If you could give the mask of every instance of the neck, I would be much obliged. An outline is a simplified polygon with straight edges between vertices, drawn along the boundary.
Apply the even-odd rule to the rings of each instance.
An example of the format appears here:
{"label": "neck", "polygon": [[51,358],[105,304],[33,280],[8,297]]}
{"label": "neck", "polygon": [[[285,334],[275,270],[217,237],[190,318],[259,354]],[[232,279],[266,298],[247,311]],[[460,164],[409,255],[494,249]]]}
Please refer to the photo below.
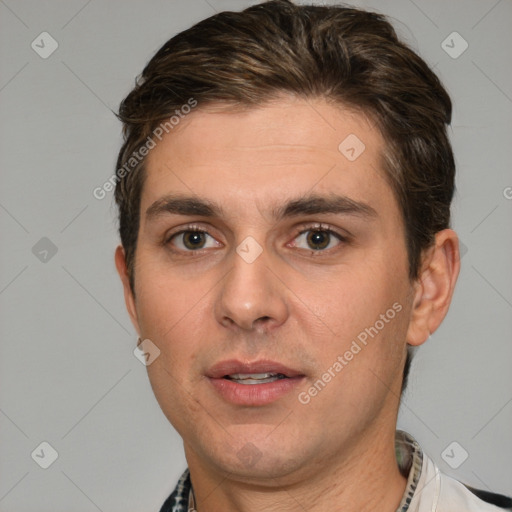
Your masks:
{"label": "neck", "polygon": [[197,457],[186,445],[185,449],[196,500],[196,511],[201,512],[255,512],[266,511],[295,512],[302,509],[312,512],[318,512],[328,510],[350,512],[368,512],[376,510],[383,512],[395,512],[399,505],[406,486],[406,479],[400,474],[395,454],[394,428],[385,430],[378,429],[357,434],[343,453],[333,453],[323,458],[311,467],[301,469],[301,474],[290,474],[282,479],[263,482],[237,478],[237,475],[223,473],[210,467]]}

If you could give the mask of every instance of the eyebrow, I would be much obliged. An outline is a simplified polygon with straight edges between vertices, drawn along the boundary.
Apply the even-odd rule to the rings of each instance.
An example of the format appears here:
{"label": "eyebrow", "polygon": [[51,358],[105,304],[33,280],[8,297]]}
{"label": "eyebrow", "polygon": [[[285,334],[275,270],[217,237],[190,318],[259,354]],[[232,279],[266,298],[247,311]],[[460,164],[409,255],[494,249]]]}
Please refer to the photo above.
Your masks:
{"label": "eyebrow", "polygon": [[[330,194],[326,196],[312,195],[290,200],[282,206],[272,210],[272,215],[276,220],[304,215],[325,214],[343,214],[369,218],[378,216],[376,210],[366,203],[354,200],[348,197],[335,194]],[[186,216],[221,217],[223,210],[221,206],[207,200],[192,196],[184,196],[168,195],[154,202],[146,211],[146,222],[166,214],[173,214]]]}
{"label": "eyebrow", "polygon": [[378,215],[375,209],[369,205],[360,201],[356,201],[348,197],[334,194],[323,196],[312,195],[294,200],[292,200],[274,212],[274,216],[278,218],[285,218],[303,215],[320,214],[338,214],[353,215],[363,217],[377,217]]}
{"label": "eyebrow", "polygon": [[159,216],[166,214],[174,214],[186,216],[192,216],[196,215],[206,217],[219,217],[222,213],[222,208],[209,201],[192,196],[180,196],[168,195],[154,202],[146,211],[146,219],[151,220]]}

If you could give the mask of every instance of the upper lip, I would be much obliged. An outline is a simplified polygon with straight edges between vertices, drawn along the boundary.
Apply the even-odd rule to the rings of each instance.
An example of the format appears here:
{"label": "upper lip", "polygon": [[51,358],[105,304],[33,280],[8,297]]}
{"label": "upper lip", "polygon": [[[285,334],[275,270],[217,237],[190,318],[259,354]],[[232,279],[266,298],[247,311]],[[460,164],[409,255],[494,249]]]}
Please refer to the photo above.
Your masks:
{"label": "upper lip", "polygon": [[260,360],[248,363],[244,363],[238,360],[226,360],[218,363],[211,367],[206,374],[209,378],[222,378],[228,375],[237,374],[247,374],[270,373],[282,374],[288,377],[292,377],[303,376],[304,374],[297,370],[292,369],[280,363],[269,360]]}

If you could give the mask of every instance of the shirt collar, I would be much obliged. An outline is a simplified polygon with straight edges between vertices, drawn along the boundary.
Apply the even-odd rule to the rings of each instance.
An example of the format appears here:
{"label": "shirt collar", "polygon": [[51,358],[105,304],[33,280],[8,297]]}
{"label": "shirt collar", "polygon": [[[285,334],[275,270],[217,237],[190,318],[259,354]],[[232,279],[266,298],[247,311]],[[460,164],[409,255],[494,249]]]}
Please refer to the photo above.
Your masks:
{"label": "shirt collar", "polygon": [[398,464],[400,471],[404,477],[407,477],[407,481],[406,488],[399,506],[396,512],[405,512],[409,510],[409,506],[416,491],[421,474],[423,465],[423,453],[419,445],[414,438],[404,431],[397,430],[395,436],[395,451]]}

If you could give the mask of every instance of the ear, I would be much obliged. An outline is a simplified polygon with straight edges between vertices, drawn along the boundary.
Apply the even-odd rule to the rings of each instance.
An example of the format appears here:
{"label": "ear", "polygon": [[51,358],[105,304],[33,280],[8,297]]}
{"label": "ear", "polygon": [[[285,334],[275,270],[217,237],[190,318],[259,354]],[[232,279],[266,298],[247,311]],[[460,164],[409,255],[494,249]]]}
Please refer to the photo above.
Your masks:
{"label": "ear", "polygon": [[122,246],[120,245],[116,248],[115,255],[115,262],[117,270],[123,284],[125,303],[132,322],[138,334],[140,335],[140,329],[137,315],[135,299],[133,292],[130,285],[130,281],[126,261],[125,252]]}
{"label": "ear", "polygon": [[436,233],[434,245],[426,250],[423,255],[419,276],[414,285],[415,290],[410,322],[407,334],[407,343],[414,346],[420,345],[425,342],[428,338],[438,327],[446,315],[450,305],[460,268],[459,244],[457,234],[449,228]]}

